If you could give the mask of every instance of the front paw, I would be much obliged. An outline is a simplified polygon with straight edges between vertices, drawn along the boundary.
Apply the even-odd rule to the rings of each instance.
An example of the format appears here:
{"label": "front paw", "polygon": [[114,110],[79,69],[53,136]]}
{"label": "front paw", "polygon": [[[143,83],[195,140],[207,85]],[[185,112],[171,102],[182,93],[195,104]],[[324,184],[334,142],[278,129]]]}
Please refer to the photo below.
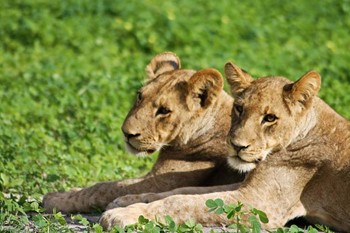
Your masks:
{"label": "front paw", "polygon": [[100,225],[106,230],[109,230],[114,226],[124,227],[128,225],[137,223],[140,215],[145,215],[145,205],[147,204],[140,203],[124,208],[116,208],[105,211],[102,215],[99,221]]}
{"label": "front paw", "polygon": [[48,213],[52,213],[53,209],[66,213],[70,213],[76,211],[75,208],[74,204],[72,202],[73,197],[75,193],[76,193],[81,189],[73,189],[68,192],[56,192],[48,193],[44,196],[43,201],[43,206],[46,212]]}
{"label": "front paw", "polygon": [[144,193],[140,194],[132,194],[123,196],[116,198],[113,202],[109,203],[106,209],[111,209],[120,207],[124,207],[137,203],[148,203],[159,199],[156,193]]}

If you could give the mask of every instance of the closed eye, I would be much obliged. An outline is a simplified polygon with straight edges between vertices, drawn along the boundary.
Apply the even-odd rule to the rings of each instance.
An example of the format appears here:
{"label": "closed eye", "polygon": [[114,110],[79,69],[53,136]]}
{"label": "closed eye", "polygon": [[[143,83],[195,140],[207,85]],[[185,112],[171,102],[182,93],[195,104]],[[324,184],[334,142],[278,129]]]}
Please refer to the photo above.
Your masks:
{"label": "closed eye", "polygon": [[158,115],[166,115],[172,112],[171,110],[165,107],[161,106],[162,107],[159,107],[156,113],[156,117]]}
{"label": "closed eye", "polygon": [[243,111],[243,107],[244,106],[240,105],[235,104],[234,107],[235,110],[238,115],[241,115]]}
{"label": "closed eye", "polygon": [[142,94],[139,90],[137,93],[137,95],[136,99],[137,103],[140,103],[142,99]]}

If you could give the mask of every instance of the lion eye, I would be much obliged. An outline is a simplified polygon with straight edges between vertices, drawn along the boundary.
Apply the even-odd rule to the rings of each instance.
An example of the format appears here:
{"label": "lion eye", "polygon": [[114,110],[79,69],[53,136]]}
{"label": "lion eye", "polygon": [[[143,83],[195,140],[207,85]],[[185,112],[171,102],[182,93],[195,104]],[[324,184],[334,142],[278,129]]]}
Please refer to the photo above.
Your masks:
{"label": "lion eye", "polygon": [[234,105],[235,110],[240,116],[242,114],[243,110],[243,106],[239,105]]}
{"label": "lion eye", "polygon": [[273,114],[268,114],[264,116],[262,124],[263,123],[267,122],[271,123],[277,120],[278,118]]}
{"label": "lion eye", "polygon": [[159,107],[156,113],[156,117],[158,115],[165,115],[171,112],[171,110],[165,107]]}
{"label": "lion eye", "polygon": [[139,103],[142,99],[142,94],[139,90],[139,92],[137,92],[137,97],[136,100],[137,98],[137,103]]}

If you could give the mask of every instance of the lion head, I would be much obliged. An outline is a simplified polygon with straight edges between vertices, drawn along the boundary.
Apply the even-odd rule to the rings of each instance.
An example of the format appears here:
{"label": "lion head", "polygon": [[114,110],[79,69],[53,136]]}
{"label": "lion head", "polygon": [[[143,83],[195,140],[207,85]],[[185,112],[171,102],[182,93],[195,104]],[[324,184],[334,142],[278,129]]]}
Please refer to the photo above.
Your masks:
{"label": "lion head", "polygon": [[145,84],[137,93],[136,102],[128,114],[122,126],[126,147],[129,152],[138,155],[147,155],[159,150],[167,146],[182,145],[199,136],[205,132],[214,122],[211,112],[219,94],[223,89],[223,80],[221,74],[217,71],[213,69],[205,69],[197,72],[193,70],[180,68],[180,60],[174,53],[166,52],[155,56],[147,66],[146,71],[147,76]]}
{"label": "lion head", "polygon": [[320,88],[321,80],[320,76],[316,71],[311,71],[307,73],[294,83],[283,77],[264,77],[254,80],[251,76],[235,65],[228,62],[225,66],[225,74],[230,85],[233,96],[235,100],[232,111],[232,122],[227,142],[230,148],[230,154],[228,161],[232,167],[245,172],[253,169],[270,154],[288,146],[291,143],[304,137],[309,130],[315,125],[316,121],[312,107],[312,103]]}

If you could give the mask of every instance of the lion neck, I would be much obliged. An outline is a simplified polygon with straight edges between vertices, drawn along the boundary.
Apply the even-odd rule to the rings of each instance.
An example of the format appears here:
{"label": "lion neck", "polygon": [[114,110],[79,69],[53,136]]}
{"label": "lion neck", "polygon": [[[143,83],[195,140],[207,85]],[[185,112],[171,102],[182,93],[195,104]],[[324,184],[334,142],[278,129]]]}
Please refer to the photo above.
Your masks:
{"label": "lion neck", "polygon": [[316,126],[317,122],[317,111],[315,108],[311,108],[300,121],[299,119],[295,128],[294,134],[290,143],[287,144],[292,144],[302,140],[306,137],[311,130]]}
{"label": "lion neck", "polygon": [[173,145],[167,147],[160,152],[162,153],[190,154],[215,156],[219,155],[224,156],[227,154],[226,139],[230,126],[231,118],[231,110],[233,103],[233,99],[226,92],[222,91],[218,98],[217,102],[209,109],[205,113],[199,122],[195,118],[196,123],[191,124],[191,126],[186,129],[182,135],[180,135]]}
{"label": "lion neck", "polygon": [[325,161],[329,161],[337,166],[349,165],[350,143],[350,122],[338,114],[333,109],[320,99],[316,98],[312,109],[304,122],[302,122],[299,135],[296,138],[286,149],[289,153],[289,155],[283,159],[285,160],[297,162],[308,162],[315,165],[321,166]]}

